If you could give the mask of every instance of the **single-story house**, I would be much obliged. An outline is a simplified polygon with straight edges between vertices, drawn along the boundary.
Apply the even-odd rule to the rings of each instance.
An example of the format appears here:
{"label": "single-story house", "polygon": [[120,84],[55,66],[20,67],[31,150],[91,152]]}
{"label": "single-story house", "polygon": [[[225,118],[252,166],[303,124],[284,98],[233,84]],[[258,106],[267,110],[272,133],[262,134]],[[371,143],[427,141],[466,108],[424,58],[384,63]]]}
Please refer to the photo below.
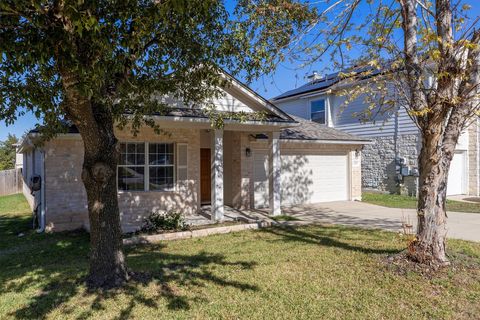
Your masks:
{"label": "single-story house", "polygon": [[[361,198],[361,147],[370,141],[336,129],[290,116],[237,80],[233,79],[230,86],[223,88],[225,96],[216,100],[217,112],[229,113],[240,111],[250,114],[261,111],[267,115],[260,120],[255,117],[242,121],[226,119],[223,129],[212,128],[209,118],[201,108],[173,108],[166,114],[151,117],[166,131],[158,135],[149,127],[143,127],[135,137],[129,130],[116,130],[116,136],[121,144],[121,157],[117,172],[118,199],[123,231],[130,232],[138,229],[147,215],[156,210],[175,211],[188,215],[198,214],[204,205],[211,205],[211,219],[222,220],[225,206],[242,210],[267,209],[274,215],[280,214],[283,206],[341,200],[356,200]],[[24,157],[23,175],[27,185],[31,185],[33,176],[42,186],[31,195],[31,190],[26,187],[24,192],[33,208],[37,209],[40,230],[57,231],[89,227],[86,194],[81,178],[83,155],[83,142],[76,128],[71,125],[67,134],[61,134],[42,145],[35,144],[38,132],[32,131],[22,143],[20,149]]]}

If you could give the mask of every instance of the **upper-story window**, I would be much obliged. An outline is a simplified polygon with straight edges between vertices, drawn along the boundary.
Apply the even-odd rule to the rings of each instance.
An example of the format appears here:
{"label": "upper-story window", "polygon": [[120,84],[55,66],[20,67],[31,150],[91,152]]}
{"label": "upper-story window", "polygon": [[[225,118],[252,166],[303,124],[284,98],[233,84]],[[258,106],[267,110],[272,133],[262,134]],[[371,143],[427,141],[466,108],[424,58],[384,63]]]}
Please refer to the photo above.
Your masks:
{"label": "upper-story window", "polygon": [[314,101],[311,102],[311,121],[313,121],[322,124],[326,124],[326,114],[325,101],[323,98],[322,100],[318,100]]}

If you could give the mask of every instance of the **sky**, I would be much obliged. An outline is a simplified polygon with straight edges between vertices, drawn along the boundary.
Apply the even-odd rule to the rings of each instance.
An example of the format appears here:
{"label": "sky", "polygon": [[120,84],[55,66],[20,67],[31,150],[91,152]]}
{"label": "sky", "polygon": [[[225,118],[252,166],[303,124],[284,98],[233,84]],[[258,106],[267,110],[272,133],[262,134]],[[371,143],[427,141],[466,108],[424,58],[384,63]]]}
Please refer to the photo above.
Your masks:
{"label": "sky", "polygon": [[[321,62],[314,65],[310,65],[306,67],[301,67],[301,62],[289,61],[278,65],[275,71],[271,74],[262,76],[249,85],[249,86],[259,94],[268,99],[272,98],[284,92],[298,87],[306,83],[306,76],[310,74],[314,71],[320,72],[329,66],[326,62]],[[14,134],[18,137],[20,137],[34,127],[39,121],[33,114],[29,113],[19,117],[13,125],[7,126],[4,122],[0,120],[0,141],[5,140],[8,134]],[[463,2],[471,5],[470,16],[475,17],[480,16],[480,0],[464,0]],[[227,8],[232,4],[227,2]],[[360,17],[362,12],[361,8]]]}

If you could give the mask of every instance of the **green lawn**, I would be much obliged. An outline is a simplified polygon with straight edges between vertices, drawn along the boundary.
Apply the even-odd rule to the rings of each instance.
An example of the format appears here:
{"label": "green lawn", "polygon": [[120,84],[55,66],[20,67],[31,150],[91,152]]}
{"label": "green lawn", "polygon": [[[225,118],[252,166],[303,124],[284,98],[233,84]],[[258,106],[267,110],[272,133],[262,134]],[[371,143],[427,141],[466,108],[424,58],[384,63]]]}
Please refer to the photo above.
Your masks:
{"label": "green lawn", "polygon": [[[391,194],[367,193],[362,193],[362,201],[365,202],[377,205],[394,208],[407,208],[416,209],[417,199],[413,197],[403,195]],[[470,203],[458,201],[451,200],[447,200],[447,211],[457,212],[461,212],[480,213],[480,203]]]}
{"label": "green lawn", "polygon": [[445,318],[449,319],[474,318],[480,314],[480,244],[462,241],[449,241],[449,248],[455,268],[440,274],[437,278],[429,279],[414,272],[400,273],[385,265],[385,256],[399,252],[405,245],[405,240],[395,233],[331,226],[313,226],[290,229],[275,228],[199,238],[131,248],[127,249],[127,263],[133,270],[147,272],[152,276],[143,283],[131,283],[124,289],[107,292],[87,292],[82,280],[88,266],[88,235],[84,233],[40,234],[30,231],[23,237],[17,237],[16,233],[28,227],[29,215],[24,204],[11,198],[0,202],[11,201],[18,207],[0,210],[0,319],[85,319],[89,318],[112,319],[316,319]]}

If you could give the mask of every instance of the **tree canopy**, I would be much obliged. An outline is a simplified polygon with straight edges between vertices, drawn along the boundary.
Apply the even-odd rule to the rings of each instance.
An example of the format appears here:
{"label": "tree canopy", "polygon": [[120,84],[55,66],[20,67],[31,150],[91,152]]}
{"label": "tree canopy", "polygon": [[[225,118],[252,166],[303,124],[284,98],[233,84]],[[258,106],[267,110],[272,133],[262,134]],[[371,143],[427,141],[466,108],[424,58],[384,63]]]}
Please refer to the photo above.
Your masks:
{"label": "tree canopy", "polygon": [[249,80],[272,68],[278,60],[277,49],[288,44],[291,36],[306,27],[309,15],[304,12],[305,6],[291,1],[281,1],[281,8],[273,1],[239,1],[233,12],[229,12],[223,2],[214,0],[136,1],[132,0],[112,1],[47,1],[7,0],[0,3],[0,93],[0,118],[9,123],[14,122],[21,107],[43,117],[46,127],[58,129],[61,118],[74,119],[65,103],[66,74],[75,75],[75,88],[82,95],[110,108],[118,124],[125,124],[127,117],[136,128],[145,120],[145,115],[163,111],[167,106],[151,97],[168,95],[189,104],[197,103],[218,94],[218,85],[222,80],[218,73],[220,67],[234,74],[241,72]]}
{"label": "tree canopy", "polygon": [[16,154],[16,148],[14,144],[18,143],[18,138],[14,135],[10,134],[9,133],[7,137],[4,141],[0,141],[0,170],[6,170],[15,168]]}

